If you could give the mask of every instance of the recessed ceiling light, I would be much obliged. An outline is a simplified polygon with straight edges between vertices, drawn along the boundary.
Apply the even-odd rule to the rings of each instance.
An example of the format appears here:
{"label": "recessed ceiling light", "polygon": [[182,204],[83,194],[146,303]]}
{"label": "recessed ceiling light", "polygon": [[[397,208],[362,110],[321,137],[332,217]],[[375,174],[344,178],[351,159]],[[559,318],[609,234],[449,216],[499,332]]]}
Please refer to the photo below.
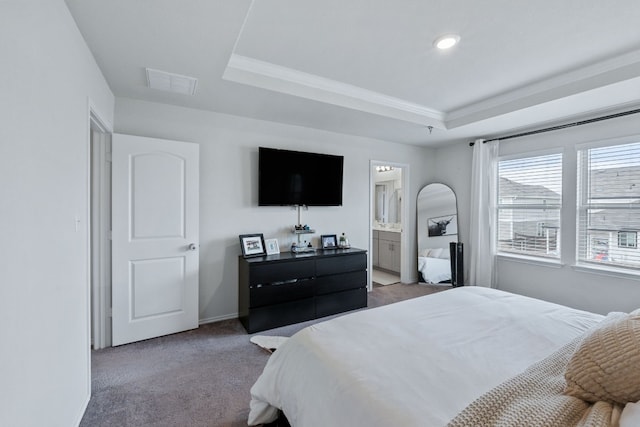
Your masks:
{"label": "recessed ceiling light", "polygon": [[434,46],[441,50],[445,50],[450,48],[456,45],[460,41],[460,36],[453,34],[449,34],[438,37],[434,41]]}

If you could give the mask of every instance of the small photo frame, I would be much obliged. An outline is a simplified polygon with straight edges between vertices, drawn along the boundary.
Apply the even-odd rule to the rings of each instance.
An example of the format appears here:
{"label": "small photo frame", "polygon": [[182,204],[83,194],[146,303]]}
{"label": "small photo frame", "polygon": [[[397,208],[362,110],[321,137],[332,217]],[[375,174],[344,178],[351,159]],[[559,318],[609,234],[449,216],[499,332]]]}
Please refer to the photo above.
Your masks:
{"label": "small photo frame", "polygon": [[269,239],[265,240],[266,251],[267,255],[279,254],[280,250],[279,249],[278,240],[274,238],[273,239]]}
{"label": "small photo frame", "polygon": [[337,247],[337,240],[336,235],[321,235],[321,245],[323,249],[336,249]]}
{"label": "small photo frame", "polygon": [[266,255],[264,238],[262,233],[257,234],[249,234],[239,235],[240,245],[242,250],[242,254],[245,258],[257,256],[261,256]]}

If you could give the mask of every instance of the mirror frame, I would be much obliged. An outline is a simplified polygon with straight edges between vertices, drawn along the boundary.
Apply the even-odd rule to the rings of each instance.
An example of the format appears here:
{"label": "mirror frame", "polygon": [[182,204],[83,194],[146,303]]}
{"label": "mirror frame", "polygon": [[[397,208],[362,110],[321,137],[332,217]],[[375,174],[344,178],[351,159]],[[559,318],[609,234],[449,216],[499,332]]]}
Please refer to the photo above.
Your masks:
{"label": "mirror frame", "polygon": [[[462,264],[463,246],[458,240],[459,231],[457,198],[454,191],[446,184],[435,182],[426,185],[419,191],[416,201],[417,234],[416,239],[417,246],[419,283],[448,284],[459,286],[463,284]],[[428,258],[437,258],[446,259],[449,263],[448,268],[449,278],[442,270],[447,268],[447,264],[439,260],[428,263]],[[436,191],[433,195],[436,206],[429,208],[430,190]],[[443,278],[448,282],[438,281],[434,283],[430,280]],[[427,256],[435,253],[436,256],[432,257]]]}

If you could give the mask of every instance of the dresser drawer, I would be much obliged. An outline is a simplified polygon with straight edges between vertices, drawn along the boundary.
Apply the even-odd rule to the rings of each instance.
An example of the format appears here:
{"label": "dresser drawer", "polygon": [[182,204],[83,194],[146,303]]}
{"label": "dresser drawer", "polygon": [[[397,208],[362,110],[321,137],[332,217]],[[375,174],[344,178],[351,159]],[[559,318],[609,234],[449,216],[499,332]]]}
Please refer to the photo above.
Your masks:
{"label": "dresser drawer", "polygon": [[366,287],[367,274],[365,270],[356,271],[340,274],[318,277],[315,282],[316,291],[316,295],[318,295],[341,291]]}
{"label": "dresser drawer", "polygon": [[316,305],[316,317],[324,317],[342,312],[367,307],[367,293],[366,288],[356,289],[319,296],[315,297]]}
{"label": "dresser drawer", "polygon": [[251,286],[249,291],[250,295],[249,307],[252,308],[279,303],[312,297],[314,294],[314,284],[315,280],[311,279],[303,279],[292,282],[274,285],[255,285]]}
{"label": "dresser drawer", "polygon": [[317,259],[316,264],[316,272],[317,276],[322,276],[348,272],[362,270],[366,270],[367,266],[367,260],[365,252],[357,254],[338,256],[334,256]]}
{"label": "dresser drawer", "polygon": [[252,309],[246,325],[247,332],[252,333],[291,324],[310,320],[315,318],[315,308],[314,297],[305,299],[267,306]]}
{"label": "dresser drawer", "polygon": [[308,278],[315,276],[315,261],[311,259],[292,262],[267,263],[250,266],[250,276],[249,285],[268,284],[279,282],[285,282],[293,279]]}

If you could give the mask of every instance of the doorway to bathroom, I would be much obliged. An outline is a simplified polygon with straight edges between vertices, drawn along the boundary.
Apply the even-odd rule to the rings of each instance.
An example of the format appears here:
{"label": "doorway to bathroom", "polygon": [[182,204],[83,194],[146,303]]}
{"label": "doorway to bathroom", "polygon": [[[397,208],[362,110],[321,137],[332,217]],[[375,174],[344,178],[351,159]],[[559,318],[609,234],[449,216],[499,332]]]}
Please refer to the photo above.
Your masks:
{"label": "doorway to bathroom", "polygon": [[371,187],[372,194],[371,219],[371,276],[372,286],[384,286],[396,283],[401,281],[402,262],[403,256],[402,252],[403,244],[405,205],[404,191],[406,187],[405,182],[405,165],[376,161],[371,163]]}

